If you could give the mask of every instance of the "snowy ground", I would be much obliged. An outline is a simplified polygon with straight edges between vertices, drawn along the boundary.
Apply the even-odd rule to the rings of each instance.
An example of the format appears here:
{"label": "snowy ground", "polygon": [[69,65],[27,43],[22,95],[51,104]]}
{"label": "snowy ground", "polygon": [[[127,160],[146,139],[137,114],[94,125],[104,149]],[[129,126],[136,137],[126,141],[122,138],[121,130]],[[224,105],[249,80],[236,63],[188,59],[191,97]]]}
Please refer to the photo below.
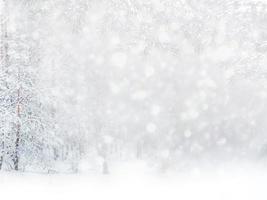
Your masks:
{"label": "snowy ground", "polygon": [[266,200],[267,196],[266,184],[267,182],[267,171],[258,168],[248,167],[228,168],[227,170],[205,171],[195,170],[190,173],[185,173],[173,175],[169,174],[162,175],[148,174],[145,169],[141,169],[140,165],[132,165],[135,166],[124,170],[119,170],[113,174],[107,175],[93,175],[87,174],[65,175],[61,174],[45,175],[40,175],[25,173],[0,173],[0,189],[1,199],[10,200],[16,199],[39,200],[79,199],[98,200],[98,199],[131,200],[161,200],[194,200],[192,199],[205,200]]}

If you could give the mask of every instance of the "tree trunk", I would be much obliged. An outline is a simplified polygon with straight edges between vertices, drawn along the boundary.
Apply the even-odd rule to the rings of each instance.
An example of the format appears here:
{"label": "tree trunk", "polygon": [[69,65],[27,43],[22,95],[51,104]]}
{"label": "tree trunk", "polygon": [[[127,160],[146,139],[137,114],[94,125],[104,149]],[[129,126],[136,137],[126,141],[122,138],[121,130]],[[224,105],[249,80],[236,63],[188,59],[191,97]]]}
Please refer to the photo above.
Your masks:
{"label": "tree trunk", "polygon": [[19,148],[20,138],[21,126],[20,121],[21,115],[21,111],[20,98],[21,94],[20,94],[21,92],[20,87],[17,92],[18,97],[16,98],[18,98],[17,103],[17,115],[18,119],[17,124],[17,129],[16,134],[15,147],[14,164],[14,168],[17,172],[19,168]]}
{"label": "tree trunk", "polygon": [[143,150],[143,145],[142,141],[140,141],[137,143],[136,150],[136,157],[137,159],[141,159],[142,158]]}
{"label": "tree trunk", "polygon": [[109,170],[107,160],[105,159],[103,163],[102,169],[103,167],[102,172],[104,174],[109,174]]}
{"label": "tree trunk", "polygon": [[2,169],[4,158],[5,151],[4,146],[4,136],[1,144],[1,150],[0,163],[0,170],[2,170]]}
{"label": "tree trunk", "polygon": [[3,155],[1,155],[0,158],[0,170],[2,170],[3,160]]}

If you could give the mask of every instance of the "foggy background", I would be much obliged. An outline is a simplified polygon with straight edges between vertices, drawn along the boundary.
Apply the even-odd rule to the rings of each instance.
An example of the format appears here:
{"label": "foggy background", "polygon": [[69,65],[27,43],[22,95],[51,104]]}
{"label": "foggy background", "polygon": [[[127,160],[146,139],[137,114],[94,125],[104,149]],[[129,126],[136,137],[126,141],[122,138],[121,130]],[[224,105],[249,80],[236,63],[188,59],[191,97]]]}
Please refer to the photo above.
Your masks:
{"label": "foggy background", "polygon": [[69,172],[90,171],[110,174],[120,163],[130,163],[137,160],[145,162],[151,170],[163,172],[197,167],[202,165],[213,166],[229,163],[247,162],[264,164],[267,156],[267,89],[267,5],[264,1],[238,0],[106,0],[0,0],[1,33],[0,114],[1,168],[8,170],[47,172]]}

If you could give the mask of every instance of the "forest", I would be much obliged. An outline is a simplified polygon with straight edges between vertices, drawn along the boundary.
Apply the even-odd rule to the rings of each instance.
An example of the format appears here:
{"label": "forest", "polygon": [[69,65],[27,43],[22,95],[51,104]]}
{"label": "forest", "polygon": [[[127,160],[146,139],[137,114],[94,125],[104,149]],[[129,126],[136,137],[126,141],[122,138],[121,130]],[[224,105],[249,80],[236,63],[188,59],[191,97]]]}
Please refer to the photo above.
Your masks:
{"label": "forest", "polygon": [[151,169],[161,172],[181,170],[202,165],[216,166],[228,162],[266,162],[267,152],[267,3],[263,1],[244,0],[94,0],[0,0],[0,169],[4,171],[27,171],[41,173],[77,173],[83,171],[108,174],[118,165],[138,160],[145,162]]}

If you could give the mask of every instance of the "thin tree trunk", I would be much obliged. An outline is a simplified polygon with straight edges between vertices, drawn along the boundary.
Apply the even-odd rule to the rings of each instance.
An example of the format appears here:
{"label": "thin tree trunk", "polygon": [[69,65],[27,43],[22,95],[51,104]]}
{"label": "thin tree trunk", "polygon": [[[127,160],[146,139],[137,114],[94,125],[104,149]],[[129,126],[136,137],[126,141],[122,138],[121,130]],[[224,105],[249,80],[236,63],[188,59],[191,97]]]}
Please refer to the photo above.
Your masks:
{"label": "thin tree trunk", "polygon": [[2,170],[3,158],[3,156],[1,154],[0,161],[0,170]]}
{"label": "thin tree trunk", "polygon": [[15,149],[14,164],[14,168],[17,172],[19,168],[19,148],[21,127],[20,121],[21,115],[21,108],[20,99],[21,95],[20,92],[21,94],[21,89],[19,88],[17,92],[17,99],[18,97],[17,104],[17,115],[18,119],[17,124],[16,139],[15,144]]}
{"label": "thin tree trunk", "polygon": [[0,170],[2,170],[3,163],[4,159],[5,150],[4,145],[5,145],[4,141],[4,137],[3,135],[3,139],[1,143],[1,150],[0,163]]}
{"label": "thin tree trunk", "polygon": [[105,174],[109,174],[109,170],[108,163],[105,157],[102,168],[102,173]]}
{"label": "thin tree trunk", "polygon": [[0,163],[0,170],[2,170],[3,162],[4,152],[3,143],[4,145],[4,140],[3,140],[1,145],[2,151],[1,149]]}
{"label": "thin tree trunk", "polygon": [[143,145],[142,141],[140,141],[137,143],[136,150],[136,157],[137,159],[141,159],[142,158],[143,150]]}

